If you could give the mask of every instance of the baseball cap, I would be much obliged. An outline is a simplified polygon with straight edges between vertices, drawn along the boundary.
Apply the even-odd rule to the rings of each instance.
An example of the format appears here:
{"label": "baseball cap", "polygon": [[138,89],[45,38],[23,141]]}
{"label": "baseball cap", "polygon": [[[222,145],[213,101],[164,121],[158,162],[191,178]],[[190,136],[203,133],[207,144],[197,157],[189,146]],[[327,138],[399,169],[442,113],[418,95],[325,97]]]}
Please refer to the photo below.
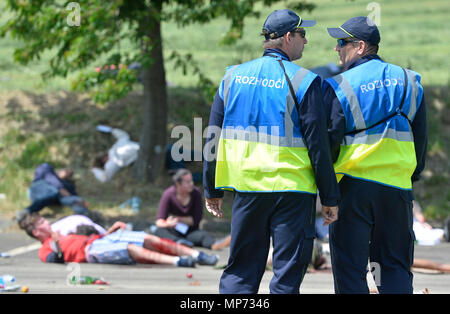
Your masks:
{"label": "baseball cap", "polygon": [[262,29],[262,33],[266,39],[274,39],[282,36],[288,32],[300,27],[310,27],[315,25],[317,21],[311,20],[304,20],[291,10],[287,9],[281,10],[276,10],[269,15],[266,20],[264,24]]}
{"label": "baseball cap", "polygon": [[327,28],[328,32],[332,37],[337,38],[346,38],[348,37],[357,38],[370,43],[376,45],[380,42],[380,34],[378,28],[374,22],[370,18],[363,16],[353,17],[348,20],[338,28]]}

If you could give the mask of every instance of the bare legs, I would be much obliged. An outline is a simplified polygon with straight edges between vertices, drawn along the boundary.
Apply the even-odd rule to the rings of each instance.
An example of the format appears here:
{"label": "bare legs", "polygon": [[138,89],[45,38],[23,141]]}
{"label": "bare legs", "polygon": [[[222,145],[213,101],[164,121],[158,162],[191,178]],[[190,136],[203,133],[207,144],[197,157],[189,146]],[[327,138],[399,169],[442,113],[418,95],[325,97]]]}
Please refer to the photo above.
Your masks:
{"label": "bare legs", "polygon": [[188,247],[178,244],[170,240],[166,239],[162,239],[158,237],[151,235],[147,235],[145,236],[143,248],[133,244],[128,245],[128,251],[132,259],[139,263],[152,264],[159,264],[174,265],[178,255],[179,256],[186,255],[191,256],[197,251]]}
{"label": "bare legs", "polygon": [[446,273],[450,273],[450,264],[442,264],[428,260],[422,259],[414,259],[414,262],[413,267],[426,269],[435,270]]}

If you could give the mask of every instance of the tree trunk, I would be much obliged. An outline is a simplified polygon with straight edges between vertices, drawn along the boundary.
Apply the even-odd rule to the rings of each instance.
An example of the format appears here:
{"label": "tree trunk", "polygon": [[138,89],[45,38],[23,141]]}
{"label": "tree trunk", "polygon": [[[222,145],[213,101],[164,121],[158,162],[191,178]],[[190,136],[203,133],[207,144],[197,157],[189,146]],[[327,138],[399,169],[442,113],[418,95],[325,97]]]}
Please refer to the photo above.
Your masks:
{"label": "tree trunk", "polygon": [[164,162],[167,133],[167,114],[168,108],[167,101],[165,71],[164,65],[162,45],[161,28],[160,20],[158,18],[162,8],[162,3],[158,3],[156,8],[152,7],[148,17],[146,33],[151,42],[142,48],[148,53],[153,61],[149,67],[143,69],[143,84],[144,96],[142,114],[142,125],[140,137],[140,148],[138,158],[134,167],[134,178],[140,182],[154,182],[158,177],[164,167]]}

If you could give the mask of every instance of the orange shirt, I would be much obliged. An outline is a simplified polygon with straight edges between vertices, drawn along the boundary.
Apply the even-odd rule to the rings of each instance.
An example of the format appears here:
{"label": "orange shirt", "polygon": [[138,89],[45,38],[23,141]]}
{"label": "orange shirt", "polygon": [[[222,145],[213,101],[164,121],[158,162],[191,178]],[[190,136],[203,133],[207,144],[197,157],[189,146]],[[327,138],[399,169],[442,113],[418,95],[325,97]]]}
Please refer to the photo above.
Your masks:
{"label": "orange shirt", "polygon": [[[79,263],[86,262],[85,250],[86,246],[90,244],[94,241],[104,236],[101,235],[93,235],[89,236],[83,235],[70,235],[60,237],[59,244],[64,256],[64,262],[77,262]],[[52,257],[53,253],[57,253],[54,246],[54,242],[52,238],[48,238],[43,244],[38,253],[40,259],[44,262],[53,262]]]}

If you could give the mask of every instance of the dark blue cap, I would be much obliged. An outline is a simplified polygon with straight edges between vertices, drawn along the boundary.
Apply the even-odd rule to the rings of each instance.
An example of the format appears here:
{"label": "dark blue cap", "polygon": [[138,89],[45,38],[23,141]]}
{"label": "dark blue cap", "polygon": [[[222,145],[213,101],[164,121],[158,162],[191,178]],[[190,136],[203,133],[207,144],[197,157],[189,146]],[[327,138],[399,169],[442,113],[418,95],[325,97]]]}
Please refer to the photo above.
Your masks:
{"label": "dark blue cap", "polygon": [[282,36],[288,32],[292,31],[300,27],[310,27],[315,25],[317,21],[311,20],[304,20],[299,17],[296,13],[291,10],[287,9],[281,10],[276,10],[269,15],[266,20],[263,26],[262,32],[266,39],[274,39]]}
{"label": "dark blue cap", "polygon": [[360,17],[355,17],[348,20],[338,28],[327,28],[328,32],[332,37],[337,38],[346,38],[351,37],[359,39],[370,43],[377,46],[380,41],[380,34],[377,26],[372,20],[367,17],[363,16],[358,16]]}

